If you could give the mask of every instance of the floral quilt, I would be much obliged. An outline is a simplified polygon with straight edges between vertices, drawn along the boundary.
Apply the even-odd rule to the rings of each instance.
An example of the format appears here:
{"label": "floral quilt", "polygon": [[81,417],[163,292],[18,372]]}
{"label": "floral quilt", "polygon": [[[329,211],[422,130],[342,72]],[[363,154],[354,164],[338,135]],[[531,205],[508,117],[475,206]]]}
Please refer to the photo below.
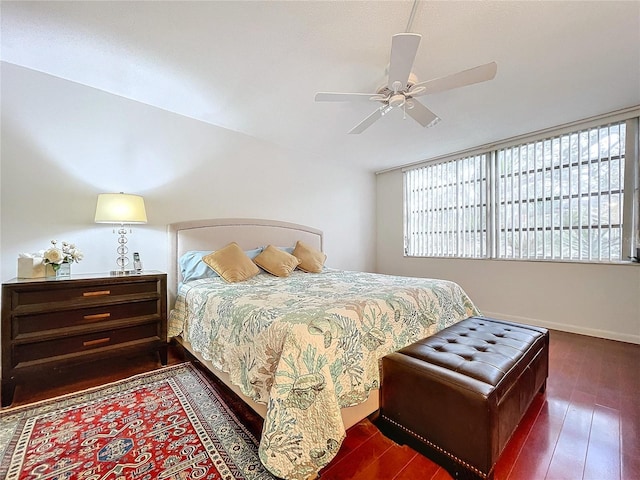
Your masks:
{"label": "floral quilt", "polygon": [[296,271],[287,279],[261,274],[245,282],[229,284],[220,279],[197,280],[180,286],[178,300],[170,315],[169,336],[180,335],[217,368],[229,373],[231,379],[249,398],[268,405],[259,451],[261,461],[276,476],[287,479],[306,479],[328,463],[336,454],[345,436],[340,409],[363,402],[371,390],[379,387],[379,361],[381,357],[479,312],[459,285],[447,281],[325,269],[322,273],[312,274]]}

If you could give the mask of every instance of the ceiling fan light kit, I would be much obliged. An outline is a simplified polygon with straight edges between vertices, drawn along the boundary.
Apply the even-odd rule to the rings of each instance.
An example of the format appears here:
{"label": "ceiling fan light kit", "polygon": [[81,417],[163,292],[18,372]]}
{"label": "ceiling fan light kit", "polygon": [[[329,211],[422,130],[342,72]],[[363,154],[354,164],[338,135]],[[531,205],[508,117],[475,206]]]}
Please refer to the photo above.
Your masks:
{"label": "ceiling fan light kit", "polygon": [[426,128],[436,125],[442,120],[423,104],[417,101],[415,97],[446,91],[494,79],[497,72],[497,64],[493,62],[462,71],[454,74],[418,83],[418,78],[412,71],[421,35],[412,33],[400,33],[393,36],[388,75],[388,82],[374,93],[354,93],[320,92],[316,94],[315,101],[320,102],[363,101],[373,101],[383,104],[360,123],[350,130],[348,134],[357,134],[361,133],[383,116],[394,108],[401,108],[418,123]]}
{"label": "ceiling fan light kit", "polygon": [[400,107],[404,105],[406,101],[406,97],[403,93],[399,93],[391,96],[389,100],[389,106],[394,107]]}

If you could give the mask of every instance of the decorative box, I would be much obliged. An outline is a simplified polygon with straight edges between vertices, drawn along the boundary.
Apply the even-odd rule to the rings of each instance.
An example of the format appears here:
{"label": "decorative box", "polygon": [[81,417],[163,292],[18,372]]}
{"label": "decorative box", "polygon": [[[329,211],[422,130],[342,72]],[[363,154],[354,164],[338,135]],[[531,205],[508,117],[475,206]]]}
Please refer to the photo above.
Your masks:
{"label": "decorative box", "polygon": [[43,262],[43,257],[24,257],[22,256],[18,258],[17,277],[25,279],[26,278],[37,278],[46,276],[46,266]]}

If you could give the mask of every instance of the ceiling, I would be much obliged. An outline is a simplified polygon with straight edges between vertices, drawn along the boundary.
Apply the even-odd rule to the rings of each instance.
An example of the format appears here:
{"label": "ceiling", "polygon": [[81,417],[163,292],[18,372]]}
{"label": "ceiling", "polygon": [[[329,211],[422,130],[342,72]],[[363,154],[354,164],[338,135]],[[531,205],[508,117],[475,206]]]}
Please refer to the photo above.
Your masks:
{"label": "ceiling", "polygon": [[499,70],[493,81],[420,97],[421,101],[443,120],[434,127],[425,129],[396,109],[359,135],[346,135],[349,130],[377,108],[375,103],[315,103],[314,96],[317,91],[373,92],[385,82],[392,34],[406,32],[414,0],[406,1],[274,1],[130,2],[2,2],[1,60],[92,87],[254,137],[299,152],[302,160],[351,162],[356,168],[378,171],[431,158],[623,108],[640,105],[640,2],[590,1],[471,1],[419,1],[409,31],[423,35],[413,70],[422,82],[496,60]]}

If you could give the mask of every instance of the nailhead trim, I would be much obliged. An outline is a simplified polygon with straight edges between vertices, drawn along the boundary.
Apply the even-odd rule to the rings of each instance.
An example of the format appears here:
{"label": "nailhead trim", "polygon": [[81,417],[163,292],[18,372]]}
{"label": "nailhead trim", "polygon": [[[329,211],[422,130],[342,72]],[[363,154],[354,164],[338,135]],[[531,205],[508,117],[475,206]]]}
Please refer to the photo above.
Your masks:
{"label": "nailhead trim", "polygon": [[443,454],[485,479],[489,476],[475,467],[471,465],[435,444],[409,429],[386,416],[387,415],[382,414],[382,418],[410,434],[431,447]]}

